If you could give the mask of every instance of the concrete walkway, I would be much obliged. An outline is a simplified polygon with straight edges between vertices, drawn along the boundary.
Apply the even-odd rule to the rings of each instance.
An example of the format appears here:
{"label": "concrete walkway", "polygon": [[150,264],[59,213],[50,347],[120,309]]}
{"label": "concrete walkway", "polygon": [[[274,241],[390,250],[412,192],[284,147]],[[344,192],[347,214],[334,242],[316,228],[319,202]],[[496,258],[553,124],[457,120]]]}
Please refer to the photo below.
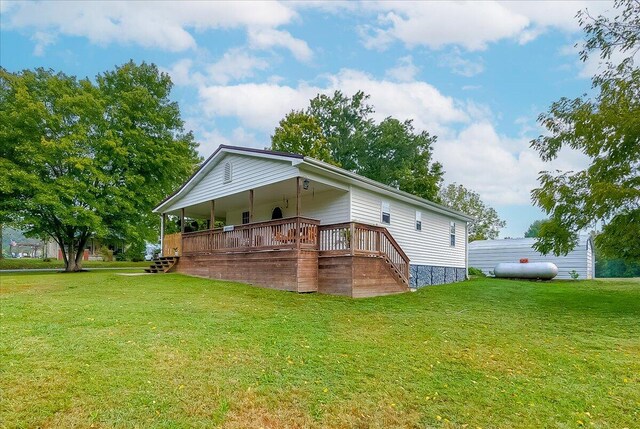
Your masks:
{"label": "concrete walkway", "polygon": [[[0,270],[0,274],[5,273],[33,272],[37,272],[58,271],[63,272],[65,268],[39,268],[35,269],[10,269]],[[114,268],[108,267],[103,268],[99,267],[94,268],[83,268],[82,271],[88,271],[111,270],[133,270],[135,269],[144,270],[144,267],[118,267]]]}

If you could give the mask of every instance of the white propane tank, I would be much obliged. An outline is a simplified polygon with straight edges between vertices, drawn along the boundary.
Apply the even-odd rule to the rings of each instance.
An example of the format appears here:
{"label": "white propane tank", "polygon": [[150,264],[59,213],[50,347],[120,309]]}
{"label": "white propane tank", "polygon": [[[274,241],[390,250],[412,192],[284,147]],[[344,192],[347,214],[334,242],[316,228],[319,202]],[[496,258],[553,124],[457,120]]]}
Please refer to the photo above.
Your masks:
{"label": "white propane tank", "polygon": [[558,272],[558,268],[554,263],[548,262],[540,262],[530,263],[498,263],[494,269],[494,276],[500,278],[514,278],[550,280],[557,276]]}

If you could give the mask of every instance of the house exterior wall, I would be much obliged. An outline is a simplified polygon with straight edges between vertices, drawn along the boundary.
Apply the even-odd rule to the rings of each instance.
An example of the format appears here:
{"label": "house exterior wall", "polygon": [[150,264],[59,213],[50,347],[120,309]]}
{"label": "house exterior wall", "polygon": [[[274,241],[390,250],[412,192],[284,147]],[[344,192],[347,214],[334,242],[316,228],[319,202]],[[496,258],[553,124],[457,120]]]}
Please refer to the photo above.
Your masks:
{"label": "house exterior wall", "polygon": [[[327,224],[347,222],[349,218],[349,197],[348,192],[337,190],[330,190],[315,194],[306,190],[301,198],[301,216],[307,217],[319,220],[323,224]],[[296,201],[295,196],[284,202],[282,196],[274,197],[274,201],[254,206],[254,222],[266,220],[270,220],[274,208],[280,207],[283,213],[283,217],[292,217],[296,216]],[[242,223],[242,212],[249,210],[248,202],[246,207],[242,209],[232,210],[228,211],[226,221],[228,225],[237,225]]]}
{"label": "house exterior wall", "polygon": [[[422,207],[392,198],[386,195],[352,185],[351,190],[351,221],[362,222],[384,226],[396,240],[410,259],[410,283],[412,287],[418,287],[426,285],[449,283],[464,280],[466,276],[466,222],[458,220],[448,216],[430,211]],[[382,223],[382,201],[389,203],[390,215],[390,224]],[[451,221],[455,222],[456,234],[455,246],[450,246],[450,225]],[[416,230],[416,211],[421,211],[422,230]]]}
{"label": "house exterior wall", "polygon": [[[412,264],[465,268],[466,241],[465,236],[466,222],[460,221],[444,215],[428,211],[424,208],[393,199],[375,192],[352,186],[352,197],[351,220],[379,225],[386,227],[410,258]],[[381,222],[381,213],[382,201],[387,201],[390,205],[391,223],[387,224]],[[455,246],[450,246],[450,221],[456,222],[456,241]],[[420,211],[422,215],[422,230],[418,231],[415,226],[416,216],[416,211]]]}
{"label": "house exterior wall", "polygon": [[[234,194],[292,178],[299,175],[298,168],[292,165],[290,160],[262,158],[248,155],[232,154],[225,154],[197,184],[169,206],[162,210],[168,212],[225,196]],[[232,181],[224,183],[225,165],[228,161],[232,167]]]}
{"label": "house exterior wall", "polygon": [[479,268],[486,274],[493,270],[498,263],[503,262],[517,263],[522,258],[526,258],[531,262],[553,262],[558,268],[558,275],[555,279],[571,279],[569,272],[575,270],[579,275],[579,279],[593,278],[593,253],[587,250],[592,246],[588,240],[581,240],[574,250],[565,256],[543,255],[533,249],[535,239],[531,238],[519,239],[486,240],[469,243],[469,266]]}

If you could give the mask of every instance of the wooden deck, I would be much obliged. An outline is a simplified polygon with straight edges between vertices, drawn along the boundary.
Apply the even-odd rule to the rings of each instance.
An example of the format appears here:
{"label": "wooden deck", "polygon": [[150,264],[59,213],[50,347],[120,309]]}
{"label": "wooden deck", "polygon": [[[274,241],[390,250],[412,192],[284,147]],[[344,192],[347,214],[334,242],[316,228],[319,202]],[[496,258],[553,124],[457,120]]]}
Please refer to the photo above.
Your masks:
{"label": "wooden deck", "polygon": [[385,228],[353,222],[328,225],[321,225],[318,220],[302,217],[295,217],[270,221],[182,234],[180,238],[181,259],[176,268],[178,272],[212,278],[240,281],[260,286],[299,292],[318,292],[359,297],[408,291],[409,267],[409,258]]}

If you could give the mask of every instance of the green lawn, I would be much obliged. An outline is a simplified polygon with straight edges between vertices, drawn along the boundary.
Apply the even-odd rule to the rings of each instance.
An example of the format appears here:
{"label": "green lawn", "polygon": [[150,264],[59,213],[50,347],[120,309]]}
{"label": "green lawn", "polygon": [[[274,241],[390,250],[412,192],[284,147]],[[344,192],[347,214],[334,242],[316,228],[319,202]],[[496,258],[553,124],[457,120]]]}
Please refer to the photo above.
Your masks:
{"label": "green lawn", "polygon": [[[0,259],[0,270],[19,269],[64,269],[64,262],[61,260],[51,260],[46,262],[42,259],[30,258],[7,258],[3,259]],[[83,268],[111,268],[134,267],[147,267],[152,263],[148,261],[139,262],[121,261],[106,262],[100,261],[83,261]]]}
{"label": "green lawn", "polygon": [[110,272],[1,275],[0,280],[0,427],[110,427],[343,428],[438,427],[467,428],[633,428],[640,422],[640,281],[632,280],[537,283],[484,279],[423,289],[415,293],[359,300],[313,294],[302,295],[187,277],[176,274],[127,277]]}

